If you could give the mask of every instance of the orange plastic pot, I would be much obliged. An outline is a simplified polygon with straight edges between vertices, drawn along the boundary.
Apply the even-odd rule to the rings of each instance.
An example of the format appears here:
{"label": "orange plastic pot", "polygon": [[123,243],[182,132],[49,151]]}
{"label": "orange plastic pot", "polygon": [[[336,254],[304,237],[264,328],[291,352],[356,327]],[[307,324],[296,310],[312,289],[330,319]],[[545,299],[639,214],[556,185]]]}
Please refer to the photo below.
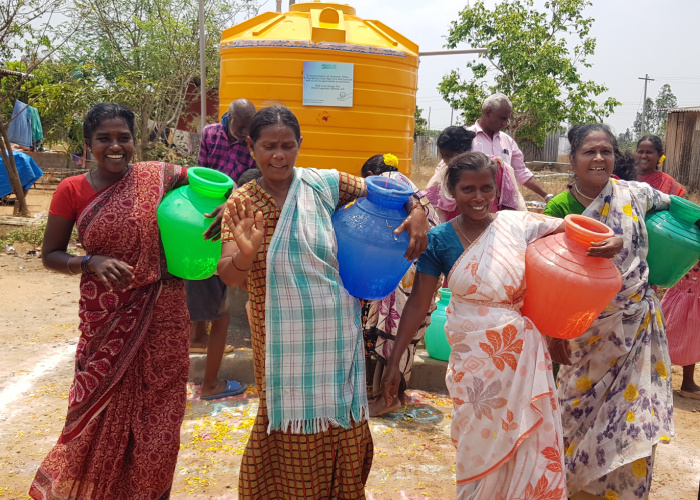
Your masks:
{"label": "orange plastic pot", "polygon": [[563,339],[571,339],[582,335],[622,288],[621,274],[611,259],[586,256],[587,248],[593,243],[614,236],[612,230],[602,223],[586,216],[570,214],[565,217],[565,232],[539,239],[528,246],[526,253],[526,278],[527,292],[521,312],[533,322],[542,334]]}

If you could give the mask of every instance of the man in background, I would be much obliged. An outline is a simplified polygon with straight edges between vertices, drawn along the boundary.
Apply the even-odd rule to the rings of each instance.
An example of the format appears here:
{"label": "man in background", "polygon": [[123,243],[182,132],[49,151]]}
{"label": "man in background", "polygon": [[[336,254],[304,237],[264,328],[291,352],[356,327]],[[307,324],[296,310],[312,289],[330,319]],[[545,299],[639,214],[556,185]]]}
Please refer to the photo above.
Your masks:
{"label": "man in background", "polygon": [[[229,305],[226,286],[217,274],[207,279],[194,281],[186,280],[187,303],[191,320],[190,353],[207,353],[204,378],[201,386],[200,397],[206,400],[217,399],[242,393],[247,386],[234,380],[218,380],[218,373],[224,354],[233,351],[234,347],[225,344],[230,322]],[[206,126],[203,131],[198,161],[199,165],[217,170],[230,176],[237,183],[240,177],[246,171],[256,167],[246,142],[251,120],[257,109],[248,99],[239,99],[232,102],[221,122]]]}
{"label": "man in background", "polygon": [[228,175],[237,183],[240,176],[243,172],[256,166],[254,161],[249,152],[246,141],[252,117],[256,111],[254,104],[246,99],[237,99],[230,104],[228,112],[223,116],[221,122],[206,126],[203,130],[198,161],[199,165],[217,170]]}
{"label": "man in background", "polygon": [[541,197],[547,202],[552,199],[554,195],[546,192],[536,179],[531,171],[526,167],[523,154],[514,139],[502,131],[507,125],[512,115],[512,104],[509,98],[503,94],[497,93],[488,97],[482,104],[482,116],[471,126],[466,128],[477,134],[472,143],[472,150],[481,152],[487,155],[499,156],[512,167],[517,182],[526,187]]}

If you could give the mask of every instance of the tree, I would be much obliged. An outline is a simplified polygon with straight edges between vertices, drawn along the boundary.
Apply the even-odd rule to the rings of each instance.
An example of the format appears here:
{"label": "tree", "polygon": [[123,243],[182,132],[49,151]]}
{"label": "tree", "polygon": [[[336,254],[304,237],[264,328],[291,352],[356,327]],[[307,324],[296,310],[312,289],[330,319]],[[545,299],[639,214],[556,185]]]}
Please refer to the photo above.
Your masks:
{"label": "tree", "polygon": [[416,106],[414,117],[414,137],[428,135],[428,124],[427,119],[423,118],[422,115],[423,110]]}
{"label": "tree", "polygon": [[670,85],[666,84],[661,87],[655,101],[648,97],[645,104],[646,111],[644,128],[642,125],[642,113],[638,112],[632,127],[637,139],[646,134],[652,134],[657,135],[664,139],[666,131],[666,125],[668,110],[677,107],[677,99],[671,89]]}
{"label": "tree", "polygon": [[[136,156],[142,157],[143,150],[155,139],[154,130],[161,131],[177,123],[185,107],[188,88],[193,84],[199,84],[200,64],[199,55],[198,0],[120,0],[117,4],[112,0],[77,0],[71,17],[82,21],[83,29],[74,37],[68,50],[64,52],[64,57],[78,65],[87,63],[93,68],[107,97],[128,106],[136,113],[139,135]],[[222,30],[234,24],[237,16],[255,14],[258,8],[257,0],[205,0],[207,88],[218,85],[219,45]],[[87,102],[87,108],[95,102]]]}
{"label": "tree", "polygon": [[[594,99],[609,89],[604,86],[582,78],[578,68],[591,66],[586,59],[595,52],[596,40],[588,36],[594,19],[583,17],[582,10],[590,4],[590,0],[550,0],[545,3],[546,12],[539,12],[533,6],[533,0],[506,0],[496,5],[493,10],[487,9],[481,0],[461,11],[457,20],[452,22],[446,47],[455,48],[463,41],[474,47],[484,47],[488,51],[466,65],[472,76],[463,80],[459,72],[455,69],[443,79],[437,88],[443,97],[453,108],[461,110],[465,123],[471,123],[481,116],[481,103],[490,93],[501,92],[509,96],[513,102],[514,110],[509,129],[517,138],[531,140],[541,146],[549,133],[557,131],[563,122],[578,123],[603,120],[621,103],[610,97],[601,105]],[[494,84],[490,86],[485,80],[491,74]]]}
{"label": "tree", "polygon": [[[18,73],[2,78],[2,93],[0,93],[0,155],[7,171],[10,183],[17,199],[14,215],[30,216],[21,182],[18,174],[7,131],[10,123],[13,118],[11,112],[7,112],[8,107],[16,98],[28,79],[32,78],[31,73],[73,34],[69,29],[63,33],[65,37],[50,39],[49,35],[51,26],[51,22],[41,22],[45,18],[51,19],[53,15],[61,13],[66,3],[62,0],[4,0],[0,5],[0,60],[8,61],[15,54],[22,54],[22,61],[13,67],[20,70]],[[79,21],[75,23],[75,30],[80,26]]]}
{"label": "tree", "polygon": [[632,131],[628,128],[624,133],[620,133],[617,138],[620,150],[625,151],[633,151],[636,147],[636,142]]}

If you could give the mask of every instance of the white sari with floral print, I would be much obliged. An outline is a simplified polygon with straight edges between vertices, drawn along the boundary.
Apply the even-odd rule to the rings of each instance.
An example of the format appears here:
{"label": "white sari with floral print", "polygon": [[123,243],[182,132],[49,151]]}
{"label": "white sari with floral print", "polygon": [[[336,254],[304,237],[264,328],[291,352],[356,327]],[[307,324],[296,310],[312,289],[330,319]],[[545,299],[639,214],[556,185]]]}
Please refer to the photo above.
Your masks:
{"label": "white sari with floral print", "polygon": [[452,298],[447,310],[446,335],[452,347],[446,381],[453,403],[452,438],[457,450],[457,499],[489,500],[544,499],[560,500],[566,498],[561,424],[549,354],[543,337],[531,321],[519,313],[525,293],[525,252],[527,244],[554,231],[562,220],[525,212],[500,211],[492,223],[455,263],[449,277]]}
{"label": "white sari with floral print", "polygon": [[647,211],[668,209],[670,199],[667,195],[643,183],[612,180],[582,214],[604,223],[624,239],[623,248],[613,260],[623,276],[623,288],[583,335],[571,341],[573,366],[562,366],[558,374],[558,395],[562,409],[568,487],[572,494],[582,490],[601,497],[619,499],[648,498],[652,475],[654,448],[658,442],[667,443],[673,434],[673,409],[669,351],[659,300],[648,282],[648,238],[644,220]]}

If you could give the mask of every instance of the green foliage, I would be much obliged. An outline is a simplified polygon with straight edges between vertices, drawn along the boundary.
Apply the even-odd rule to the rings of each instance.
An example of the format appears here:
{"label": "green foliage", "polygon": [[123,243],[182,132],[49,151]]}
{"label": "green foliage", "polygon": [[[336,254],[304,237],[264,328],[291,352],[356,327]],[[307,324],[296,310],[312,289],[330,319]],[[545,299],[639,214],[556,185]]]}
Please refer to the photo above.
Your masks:
{"label": "green foliage", "polygon": [[647,134],[653,134],[665,139],[667,115],[668,115],[668,110],[677,107],[677,99],[671,89],[670,85],[666,84],[661,87],[655,101],[648,97],[645,104],[646,109],[645,124],[642,128],[642,113],[638,112],[634,121],[632,128],[637,139]]}
{"label": "green foliage", "polygon": [[624,151],[634,152],[636,149],[636,140],[634,135],[628,127],[624,133],[620,133],[617,138],[619,147],[621,151],[626,152]]}
{"label": "green foliage", "polygon": [[47,221],[43,220],[41,223],[15,229],[8,232],[4,238],[5,244],[10,245],[17,243],[22,243],[24,242],[32,244],[34,246],[38,246],[42,244]]}
{"label": "green foliage", "polygon": [[160,161],[187,167],[196,166],[198,165],[198,156],[196,152],[188,155],[180,154],[173,147],[169,147],[162,143],[158,142],[156,143],[152,143],[148,148],[143,150],[143,160],[149,160]]}
{"label": "green foliage", "polygon": [[[136,113],[141,145],[148,147],[152,130],[175,126],[187,102],[186,93],[192,84],[198,84],[200,71],[199,44],[198,0],[120,0],[117,8],[112,0],[76,0],[73,18],[82,20],[82,28],[71,41],[69,49],[64,52],[64,57],[77,64],[90,64],[99,80],[108,98],[125,104]],[[236,23],[238,14],[249,15],[257,12],[257,0],[204,0],[205,11],[207,88],[218,88],[219,70],[219,43],[222,30]]]}
{"label": "green foliage", "polygon": [[[53,60],[45,62],[37,71],[42,77],[25,85],[27,100],[39,109],[47,142],[66,142],[72,151],[82,152],[82,119],[88,109],[98,102],[111,101],[123,103],[135,112],[137,119],[137,159],[171,159],[170,151],[151,140],[153,129],[162,130],[177,123],[187,102],[186,92],[199,84],[199,47],[198,0],[120,0],[117,8],[112,0],[77,0],[72,5],[71,20],[56,29],[63,34],[75,32]],[[257,13],[257,0],[204,0],[205,9],[207,89],[219,88],[219,45],[222,29],[235,25],[237,16]],[[188,163],[189,159],[177,157],[177,163]]]}
{"label": "green foliage", "polygon": [[[28,243],[36,247],[42,245],[47,222],[45,219],[36,224],[35,224],[11,230],[0,240],[0,245],[11,245],[15,243]],[[78,235],[77,230],[74,225],[71,236],[70,242],[74,243],[78,241]]]}
{"label": "green foliage", "polygon": [[[471,75],[464,79],[457,69],[445,76],[437,89],[451,106],[461,111],[465,123],[471,123],[481,116],[481,102],[489,95],[498,91],[508,95],[513,102],[514,110],[509,129],[518,138],[531,140],[541,146],[549,133],[558,131],[562,122],[577,123],[600,121],[611,113],[620,103],[611,97],[601,105],[594,99],[609,89],[604,86],[581,78],[579,67],[591,67],[586,58],[595,52],[596,40],[588,35],[594,19],[583,17],[582,10],[590,4],[590,0],[550,0],[545,3],[545,12],[539,12],[533,6],[533,0],[510,0],[499,3],[491,11],[479,0],[461,11],[457,20],[452,22],[446,47],[453,48],[464,42],[473,47],[484,47],[488,52],[465,64]],[[494,85],[487,84],[486,77],[492,78]]]}
{"label": "green foliage", "polygon": [[414,137],[428,135],[428,127],[427,129],[428,124],[427,119],[423,118],[422,115],[423,110],[416,106],[414,117]]}

